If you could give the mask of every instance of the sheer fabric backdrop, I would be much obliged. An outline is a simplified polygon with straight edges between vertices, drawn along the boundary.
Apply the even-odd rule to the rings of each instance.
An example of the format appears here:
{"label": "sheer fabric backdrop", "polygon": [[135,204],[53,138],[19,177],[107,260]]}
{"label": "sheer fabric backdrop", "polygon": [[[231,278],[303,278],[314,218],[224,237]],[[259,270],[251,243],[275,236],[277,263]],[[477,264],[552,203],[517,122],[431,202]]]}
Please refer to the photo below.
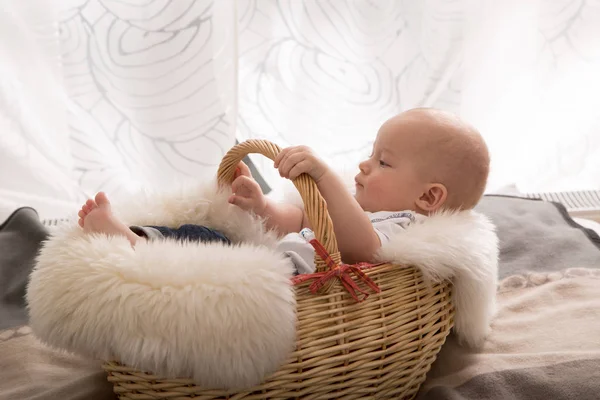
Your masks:
{"label": "sheer fabric backdrop", "polygon": [[[307,144],[343,173],[354,175],[357,162],[368,155],[379,124],[397,112],[421,105],[455,111],[478,127],[489,144],[493,162],[489,190],[514,183],[523,191],[600,189],[600,21],[600,0],[430,0],[421,2],[388,0],[251,0],[229,1],[197,0],[71,0],[63,2],[37,0],[3,1],[0,19],[0,206],[33,205],[45,215],[62,216],[81,200],[99,190],[123,196],[142,187],[163,187],[178,181],[212,178],[223,154],[237,139],[266,138],[282,145]],[[282,181],[265,158],[252,157],[269,184],[277,189]]]}

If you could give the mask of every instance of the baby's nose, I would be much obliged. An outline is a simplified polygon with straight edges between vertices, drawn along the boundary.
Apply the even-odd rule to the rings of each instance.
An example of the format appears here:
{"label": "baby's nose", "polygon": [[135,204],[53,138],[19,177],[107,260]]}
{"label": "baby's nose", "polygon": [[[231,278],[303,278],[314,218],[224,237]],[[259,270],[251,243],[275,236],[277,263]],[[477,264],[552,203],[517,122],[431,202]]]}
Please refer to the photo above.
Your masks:
{"label": "baby's nose", "polygon": [[365,161],[362,161],[359,165],[359,170],[364,174],[366,174],[368,169],[368,163],[365,159]]}

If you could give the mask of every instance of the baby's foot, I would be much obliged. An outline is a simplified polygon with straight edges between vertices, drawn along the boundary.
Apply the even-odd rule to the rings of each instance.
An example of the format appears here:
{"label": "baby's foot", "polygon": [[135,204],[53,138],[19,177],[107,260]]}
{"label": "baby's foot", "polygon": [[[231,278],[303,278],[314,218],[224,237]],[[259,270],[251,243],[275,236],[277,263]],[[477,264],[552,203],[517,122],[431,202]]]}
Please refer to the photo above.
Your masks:
{"label": "baby's foot", "polygon": [[89,199],[82,207],[78,214],[79,218],[78,223],[86,233],[104,233],[110,235],[118,235],[127,237],[133,246],[139,237],[133,232],[122,222],[117,219],[112,212],[110,203],[107,197],[102,191],[95,196],[95,200]]}

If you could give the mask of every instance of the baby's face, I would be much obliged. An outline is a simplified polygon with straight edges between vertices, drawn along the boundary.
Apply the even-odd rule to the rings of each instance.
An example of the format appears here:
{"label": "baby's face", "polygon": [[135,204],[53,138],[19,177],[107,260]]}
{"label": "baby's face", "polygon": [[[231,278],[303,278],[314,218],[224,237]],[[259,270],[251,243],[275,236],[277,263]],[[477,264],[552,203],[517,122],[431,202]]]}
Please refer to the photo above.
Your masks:
{"label": "baby's face", "polygon": [[415,200],[422,194],[427,183],[423,181],[418,170],[419,153],[423,151],[423,147],[418,144],[411,133],[410,120],[404,126],[396,124],[384,124],[380,129],[375,142],[371,156],[359,165],[360,173],[355,177],[356,185],[356,199],[363,209],[370,212],[387,211],[416,210]]}

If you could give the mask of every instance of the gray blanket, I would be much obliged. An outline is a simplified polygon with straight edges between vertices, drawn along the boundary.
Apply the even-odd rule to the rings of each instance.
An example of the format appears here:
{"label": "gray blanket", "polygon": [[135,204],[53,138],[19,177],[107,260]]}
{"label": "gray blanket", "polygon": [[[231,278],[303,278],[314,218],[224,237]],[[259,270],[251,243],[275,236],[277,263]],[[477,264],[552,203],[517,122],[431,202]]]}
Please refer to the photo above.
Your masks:
{"label": "gray blanket", "polygon": [[42,241],[46,239],[48,234],[47,230],[40,221],[37,213],[34,209],[25,207],[14,211],[0,227],[0,330],[16,326],[24,325],[28,322],[24,299],[27,280],[32,269],[35,257]]}
{"label": "gray blanket", "polygon": [[[492,333],[484,348],[477,351],[459,347],[451,336],[443,348],[419,395],[420,399],[594,399],[599,398],[600,384],[600,239],[594,232],[585,230],[573,222],[562,207],[551,203],[506,197],[486,197],[478,208],[493,219],[497,226],[501,244],[500,283],[498,296],[499,312],[493,324]],[[41,241],[48,235],[33,209],[25,208],[16,211],[0,228],[0,400],[17,399],[113,399],[112,390],[97,362],[50,350],[39,344],[31,334],[27,324],[23,296],[28,276]]]}
{"label": "gray blanket", "polygon": [[532,272],[557,272],[576,266],[582,268],[600,268],[600,239],[594,231],[583,228],[572,220],[562,205],[555,203],[504,196],[486,196],[478,206],[477,210],[490,217],[496,225],[500,243],[499,279]]}

